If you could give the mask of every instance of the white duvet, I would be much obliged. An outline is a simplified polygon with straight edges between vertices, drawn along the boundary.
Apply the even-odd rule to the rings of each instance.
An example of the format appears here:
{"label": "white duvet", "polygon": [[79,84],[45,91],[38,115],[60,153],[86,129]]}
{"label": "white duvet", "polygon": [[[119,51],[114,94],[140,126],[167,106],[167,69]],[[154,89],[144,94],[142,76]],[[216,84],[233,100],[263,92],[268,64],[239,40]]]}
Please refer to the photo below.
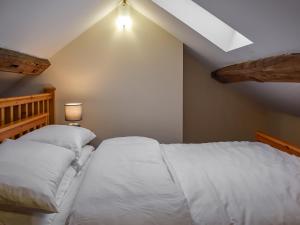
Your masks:
{"label": "white duvet", "polygon": [[260,143],[238,142],[229,142],[227,143],[213,143],[192,145],[161,145],[169,168],[178,184],[180,185],[188,201],[194,223],[198,225],[227,225],[231,224],[238,225],[300,225],[300,159],[296,157],[283,153],[266,145]]}
{"label": "white duvet", "polygon": [[136,138],[118,138],[105,141],[99,146],[89,167],[89,170],[80,189],[71,214],[67,222],[70,225],[188,225],[192,223],[186,200],[183,194],[174,183],[163,161],[159,144],[154,139],[140,138]]}

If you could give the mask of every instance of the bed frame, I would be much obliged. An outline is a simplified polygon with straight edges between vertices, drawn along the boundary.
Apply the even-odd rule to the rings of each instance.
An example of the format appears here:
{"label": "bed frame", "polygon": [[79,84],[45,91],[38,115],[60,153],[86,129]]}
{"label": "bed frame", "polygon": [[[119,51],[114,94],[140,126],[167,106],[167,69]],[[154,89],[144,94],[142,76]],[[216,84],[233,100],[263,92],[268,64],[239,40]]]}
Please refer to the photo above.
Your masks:
{"label": "bed frame", "polygon": [[300,148],[296,146],[290,144],[286,142],[273,137],[268,135],[261,132],[257,132],[256,135],[256,140],[263,143],[267,144],[282,151],[290,154],[295,155],[300,157]]}
{"label": "bed frame", "polygon": [[55,120],[55,87],[45,87],[43,93],[34,95],[17,97],[5,98],[0,98],[0,143],[4,140],[8,138],[15,139],[25,134],[41,127],[45,126],[49,124],[54,124]]}

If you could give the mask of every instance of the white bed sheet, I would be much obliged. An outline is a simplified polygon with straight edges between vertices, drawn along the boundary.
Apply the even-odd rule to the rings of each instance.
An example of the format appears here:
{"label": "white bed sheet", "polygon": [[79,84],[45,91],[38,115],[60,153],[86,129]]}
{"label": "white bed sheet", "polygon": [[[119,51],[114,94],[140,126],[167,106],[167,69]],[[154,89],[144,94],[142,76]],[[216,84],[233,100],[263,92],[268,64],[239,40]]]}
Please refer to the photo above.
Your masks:
{"label": "white bed sheet", "polygon": [[191,225],[191,219],[187,204],[182,192],[178,188],[172,180],[163,161],[159,145],[155,140],[151,139],[134,137],[136,138],[123,138],[107,140],[100,145],[95,153],[89,168],[74,204],[74,206],[67,224],[70,225]]}
{"label": "white bed sheet", "polygon": [[181,187],[188,201],[194,223],[198,225],[214,225],[218,224],[231,225],[300,225],[300,159],[282,152],[262,143],[237,142],[221,143],[160,145],[165,155],[165,159],[175,179]]}
{"label": "white bed sheet", "polygon": [[[57,200],[59,203],[59,213],[53,214],[24,214],[0,211],[0,225],[4,224],[5,225],[64,225],[67,217],[68,217],[71,207],[77,193],[82,182],[82,180],[87,170],[90,160],[89,158],[85,165],[80,172],[76,175],[76,171],[71,172],[69,169],[69,176],[73,176],[73,172],[75,176],[69,184],[65,184],[67,189],[66,191],[59,196],[57,196]],[[91,146],[86,146],[83,148],[90,152],[92,158],[92,150],[95,148]]]}

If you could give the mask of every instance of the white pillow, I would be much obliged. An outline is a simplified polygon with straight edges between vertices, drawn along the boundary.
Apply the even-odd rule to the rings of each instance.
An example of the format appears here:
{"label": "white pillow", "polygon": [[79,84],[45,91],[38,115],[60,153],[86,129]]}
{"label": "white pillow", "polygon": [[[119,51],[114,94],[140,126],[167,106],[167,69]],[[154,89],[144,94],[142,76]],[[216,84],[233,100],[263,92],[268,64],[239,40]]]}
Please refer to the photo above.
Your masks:
{"label": "white pillow", "polygon": [[49,144],[27,141],[20,141],[7,141],[0,145],[0,207],[2,210],[28,212],[34,212],[53,213],[57,212],[57,205],[55,199],[57,190],[63,176],[75,157],[74,153],[67,149]]}
{"label": "white pillow", "polygon": [[82,147],[84,146],[94,139],[97,136],[93,132],[85,128],[73,126],[59,125],[49,125],[33,131],[19,138],[19,140],[27,140],[46,143],[55,145],[67,148],[72,150],[76,152],[77,157],[79,157]]}

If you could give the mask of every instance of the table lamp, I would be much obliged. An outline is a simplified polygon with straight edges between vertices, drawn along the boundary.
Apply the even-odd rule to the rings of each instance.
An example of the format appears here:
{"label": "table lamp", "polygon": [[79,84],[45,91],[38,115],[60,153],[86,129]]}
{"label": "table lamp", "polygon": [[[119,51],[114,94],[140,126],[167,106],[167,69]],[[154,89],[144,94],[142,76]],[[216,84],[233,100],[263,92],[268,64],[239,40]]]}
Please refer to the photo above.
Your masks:
{"label": "table lamp", "polygon": [[74,126],[80,126],[80,124],[78,122],[82,120],[82,103],[67,103],[64,105],[65,113],[65,120],[69,122],[69,125]]}

